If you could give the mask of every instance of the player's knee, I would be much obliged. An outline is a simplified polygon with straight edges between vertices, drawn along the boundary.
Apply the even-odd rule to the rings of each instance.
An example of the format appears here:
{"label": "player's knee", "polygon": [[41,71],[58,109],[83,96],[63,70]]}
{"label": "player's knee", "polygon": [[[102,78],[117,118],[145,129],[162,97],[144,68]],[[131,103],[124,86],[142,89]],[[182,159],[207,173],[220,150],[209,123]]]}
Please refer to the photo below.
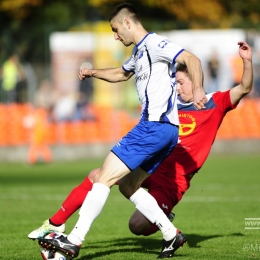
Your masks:
{"label": "player's knee", "polygon": [[88,179],[89,177],[89,180],[93,182],[94,178],[100,170],[100,168],[99,168],[92,170],[87,177]]}
{"label": "player's knee", "polygon": [[131,219],[129,221],[129,229],[133,234],[138,236],[142,235],[143,231],[139,224],[135,221]]}

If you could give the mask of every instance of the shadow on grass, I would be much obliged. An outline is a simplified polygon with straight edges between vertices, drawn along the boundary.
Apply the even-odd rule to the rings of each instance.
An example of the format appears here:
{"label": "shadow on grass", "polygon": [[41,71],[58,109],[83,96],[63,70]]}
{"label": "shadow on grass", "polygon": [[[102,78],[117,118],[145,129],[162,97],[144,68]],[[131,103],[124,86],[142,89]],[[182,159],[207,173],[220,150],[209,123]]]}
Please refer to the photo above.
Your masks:
{"label": "shadow on grass", "polygon": [[[128,238],[118,239],[107,241],[100,241],[96,243],[89,243],[87,247],[83,247],[83,249],[91,248],[92,251],[97,251],[94,253],[90,253],[77,259],[81,260],[92,259],[99,257],[103,257],[109,255],[121,253],[133,253],[133,252],[137,253],[148,254],[158,256],[161,250],[161,240],[145,237],[138,237],[134,238],[130,237]],[[219,234],[211,235],[187,234],[188,242],[188,247],[193,248],[199,248],[201,247],[200,243],[207,240],[222,237],[225,235],[217,235]],[[227,236],[243,236],[243,233],[234,233]],[[178,257],[182,256],[178,250]],[[102,248],[102,251],[99,250]]]}
{"label": "shadow on grass", "polygon": [[[205,235],[191,234],[184,234],[187,236],[188,240],[188,246],[191,248],[199,248],[202,246],[198,244],[202,243],[201,242],[212,239],[222,237],[227,235],[218,235],[220,234],[207,235],[209,236]],[[233,237],[238,236],[244,236],[244,234],[240,233],[233,233],[231,234],[227,236],[229,236]]]}
{"label": "shadow on grass", "polygon": [[[98,257],[104,257],[104,256],[116,254],[121,253],[133,253],[133,252],[137,253],[153,255],[158,256],[161,250],[161,240],[151,238],[141,237],[128,237],[130,238],[116,239],[108,241],[100,241],[96,243],[89,243],[88,246],[82,248],[84,249],[91,248],[92,251],[97,251],[94,253],[90,253],[77,259],[81,260],[94,259]],[[100,248],[102,248],[102,252],[100,252]],[[105,251],[104,248],[108,248]],[[115,258],[116,260],[116,255]]]}

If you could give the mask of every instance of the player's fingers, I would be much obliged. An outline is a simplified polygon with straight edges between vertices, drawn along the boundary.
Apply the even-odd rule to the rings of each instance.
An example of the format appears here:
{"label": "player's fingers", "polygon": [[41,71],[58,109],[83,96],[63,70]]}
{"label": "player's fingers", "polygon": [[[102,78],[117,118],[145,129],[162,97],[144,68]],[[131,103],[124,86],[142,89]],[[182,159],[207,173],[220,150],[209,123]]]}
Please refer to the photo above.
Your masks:
{"label": "player's fingers", "polygon": [[205,109],[206,108],[203,102],[201,102],[199,103],[200,109]]}
{"label": "player's fingers", "polygon": [[200,110],[201,108],[199,105],[194,103],[194,108],[195,106],[196,110]]}
{"label": "player's fingers", "polygon": [[92,76],[91,71],[91,70],[84,68],[80,70],[80,72],[81,76],[85,78],[90,77]]}
{"label": "player's fingers", "polygon": [[205,102],[201,100],[201,101],[194,102],[194,104],[195,108],[199,110],[199,109],[203,109],[206,108],[204,104],[207,102]]}
{"label": "player's fingers", "polygon": [[247,43],[243,42],[238,42],[239,47],[244,50],[245,50],[249,49],[249,45]]}
{"label": "player's fingers", "polygon": [[201,109],[201,106],[197,103],[199,102],[193,102],[194,105],[196,109],[197,110]]}
{"label": "player's fingers", "polygon": [[208,101],[206,96],[205,95],[202,99],[203,104],[207,103],[207,101]]}
{"label": "player's fingers", "polygon": [[78,74],[79,79],[82,80],[82,78],[83,80],[82,75],[80,71]]}
{"label": "player's fingers", "polygon": [[86,77],[82,72],[81,70],[78,75],[78,76],[80,80],[84,80]]}

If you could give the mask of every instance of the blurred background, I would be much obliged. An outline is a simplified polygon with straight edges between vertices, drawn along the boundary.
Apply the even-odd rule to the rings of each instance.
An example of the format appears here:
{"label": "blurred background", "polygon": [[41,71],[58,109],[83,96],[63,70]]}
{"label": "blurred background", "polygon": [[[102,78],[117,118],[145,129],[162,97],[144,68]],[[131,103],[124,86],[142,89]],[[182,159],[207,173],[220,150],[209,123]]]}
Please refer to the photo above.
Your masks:
{"label": "blurred background", "polygon": [[[81,66],[99,68],[116,67],[121,66],[131,53],[132,47],[126,48],[119,42],[115,41],[107,19],[114,7],[123,1],[109,0],[75,0],[71,1],[49,0],[0,0],[0,161],[20,161],[32,164],[39,162],[49,162],[61,160],[75,160],[89,157],[103,157],[115,143],[138,122],[140,109],[133,79],[127,82],[113,84],[89,78],[81,83],[78,79],[78,72]],[[242,62],[238,55],[237,41],[246,41],[254,50],[254,84],[252,92],[241,102],[236,110],[227,115],[219,131],[212,152],[219,153],[260,153],[260,6],[258,0],[235,0],[231,1],[217,0],[152,0],[130,1],[139,9],[144,27],[149,31],[157,32],[168,37],[175,43],[198,56],[201,60],[205,76],[204,86],[207,92],[230,89],[240,81],[242,73]]]}

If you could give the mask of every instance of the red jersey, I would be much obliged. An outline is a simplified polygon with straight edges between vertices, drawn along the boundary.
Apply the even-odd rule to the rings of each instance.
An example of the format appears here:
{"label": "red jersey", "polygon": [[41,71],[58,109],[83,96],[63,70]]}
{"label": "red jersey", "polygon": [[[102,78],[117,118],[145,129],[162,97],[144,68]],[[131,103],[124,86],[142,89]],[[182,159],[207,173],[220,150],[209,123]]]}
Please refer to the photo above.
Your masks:
{"label": "red jersey", "polygon": [[210,153],[211,147],[214,141],[219,127],[226,113],[237,106],[232,105],[230,98],[230,90],[223,92],[217,92],[206,95],[208,100],[205,105],[207,109],[200,110],[196,110],[192,102],[190,103],[185,103],[178,99],[178,111],[180,123],[179,134],[179,139],[180,141],[171,153],[159,167],[157,171],[164,173],[172,174],[176,173],[186,175],[197,172],[202,166]]}
{"label": "red jersey", "polygon": [[[211,147],[214,142],[218,129],[226,113],[236,107],[232,105],[230,98],[230,90],[223,92],[217,92],[206,95],[208,100],[208,101],[205,105],[206,109],[200,110],[196,110],[192,102],[190,103],[184,103],[180,100],[178,100],[178,111],[180,123],[179,134],[179,142],[168,157],[161,163],[154,173],[149,176],[142,184],[142,187],[147,188],[149,192],[156,200],[161,208],[165,213],[168,216],[174,206],[182,199],[183,195],[189,188],[191,176],[187,176],[187,175],[196,173],[200,169],[210,153]],[[151,234],[157,231],[158,227],[154,225],[152,227],[146,235]]]}

